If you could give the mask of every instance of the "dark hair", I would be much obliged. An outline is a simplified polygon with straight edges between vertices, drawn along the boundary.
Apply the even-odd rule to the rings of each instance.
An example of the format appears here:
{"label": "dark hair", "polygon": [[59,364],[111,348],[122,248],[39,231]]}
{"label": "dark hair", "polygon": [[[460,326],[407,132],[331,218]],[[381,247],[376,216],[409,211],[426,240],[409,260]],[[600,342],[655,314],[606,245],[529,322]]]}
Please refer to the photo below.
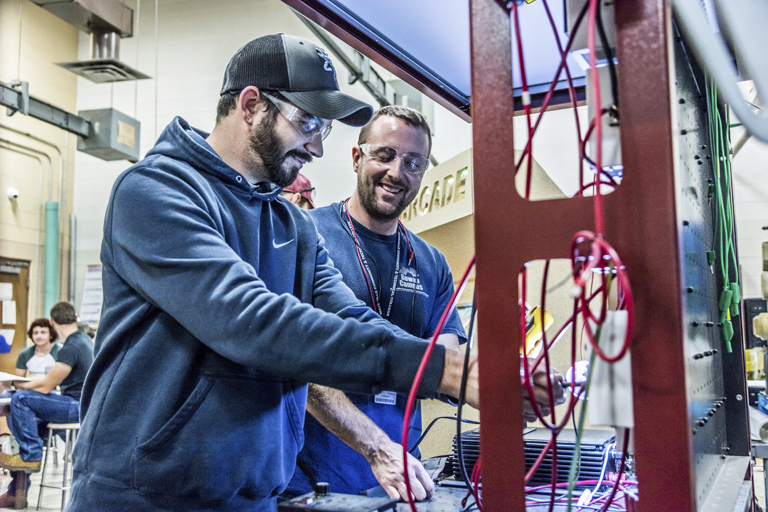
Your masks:
{"label": "dark hair", "polygon": [[378,118],[384,116],[394,117],[401,120],[411,127],[420,129],[427,134],[428,142],[428,155],[431,151],[432,140],[431,137],[431,131],[428,122],[422,113],[412,108],[398,105],[389,105],[381,108],[375,112],[370,122],[361,128],[358,139],[358,145],[362,144],[366,142],[373,125]]}
{"label": "dark hair", "polygon": [[[224,93],[220,98],[217,107],[216,124],[218,124],[234,110],[236,109],[239,96],[242,91]],[[268,110],[272,115],[280,111],[276,107],[271,101],[266,101]],[[275,91],[261,90],[261,92],[265,92],[282,100],[287,101],[282,95]]]}
{"label": "dark hair", "polygon": [[237,100],[239,96],[239,92],[234,93],[226,93],[221,96],[217,105],[216,124],[220,123],[220,121],[226,117],[236,108]]}
{"label": "dark hair", "polygon": [[45,318],[38,318],[32,322],[27,333],[29,338],[32,339],[33,331],[35,327],[43,328],[47,328],[49,332],[50,336],[51,344],[57,339],[58,335],[56,331],[52,326],[49,320]]}
{"label": "dark hair", "polygon": [[50,310],[51,318],[56,324],[63,325],[73,324],[77,322],[77,315],[74,307],[71,303],[64,301],[57,303]]}

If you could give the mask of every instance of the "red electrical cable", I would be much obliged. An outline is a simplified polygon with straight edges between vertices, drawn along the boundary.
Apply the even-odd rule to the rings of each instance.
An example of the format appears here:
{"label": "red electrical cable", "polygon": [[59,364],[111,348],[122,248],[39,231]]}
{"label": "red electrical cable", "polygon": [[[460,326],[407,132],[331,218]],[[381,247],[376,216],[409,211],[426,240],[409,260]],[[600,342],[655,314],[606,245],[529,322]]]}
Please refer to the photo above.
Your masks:
{"label": "red electrical cable", "polygon": [[[600,358],[607,362],[616,362],[624,357],[628,349],[632,337],[634,320],[632,291],[629,280],[620,258],[612,246],[601,237],[589,232],[581,231],[574,236],[571,253],[572,265],[577,269],[576,256],[578,252],[578,246],[585,241],[590,241],[592,259],[588,259],[582,270],[574,276],[577,285],[581,287],[582,314],[585,324],[590,320],[600,325],[605,320],[607,296],[605,293],[599,319],[594,317],[586,301],[584,284],[586,280],[587,273],[591,274],[593,269],[597,266],[597,262],[607,260],[613,262],[611,271],[615,271],[617,280],[623,297],[623,303],[627,316],[627,327],[624,342],[619,352],[614,356],[608,356],[599,347],[590,328],[585,329],[586,335],[593,349]],[[605,282],[605,272],[602,276]]]}
{"label": "red electrical cable", "polygon": [[[587,37],[589,52],[590,71],[592,78],[594,97],[593,102],[597,106],[596,139],[594,160],[598,170],[602,169],[602,129],[601,100],[599,74],[597,69],[595,39],[596,26],[597,4],[598,0],[590,0],[589,5],[589,9],[588,30]],[[595,225],[596,233],[601,236],[604,232],[604,225],[602,199],[602,194],[598,186],[594,197]]]}
{"label": "red electrical cable", "polygon": [[473,469],[473,484],[475,501],[479,511],[482,512],[483,510],[482,500],[480,496],[479,489],[481,478],[481,455],[479,455],[477,460]]}
{"label": "red electrical cable", "polygon": [[[553,375],[548,355],[549,349],[545,332],[542,332],[542,351],[532,366],[528,364],[527,357],[523,353],[521,364],[523,368],[523,377],[520,382],[526,391],[533,411],[537,418],[545,427],[557,434],[568,423],[568,418],[578,401],[577,395],[572,394],[561,424],[556,423],[554,400],[551,380],[547,378],[547,391],[552,418],[552,422],[547,421],[541,411],[535,398],[534,389],[531,376],[532,369],[538,366],[543,357],[545,361],[545,371],[547,375]],[[546,260],[542,291],[542,304],[540,308],[542,316],[541,320],[542,330],[544,325],[543,315],[545,306],[546,288],[546,280],[550,260]],[[527,272],[524,268],[521,273],[522,299],[524,305],[527,293],[526,278]],[[521,337],[525,341],[526,327],[524,319],[524,313],[522,313],[521,330]]]}
{"label": "red electrical cable", "polygon": [[525,198],[530,199],[530,190],[532,178],[532,166],[533,158],[532,154],[533,134],[531,118],[531,100],[529,91],[520,29],[518,12],[516,3],[512,3],[513,22],[518,55],[522,86],[522,95],[521,97],[527,123],[528,137],[527,152],[528,150],[528,157],[526,164]]}
{"label": "red electrical cable", "polygon": [[[539,115],[533,129],[533,135],[537,130],[542,118],[548,107],[563,68],[567,68],[567,56],[575,38],[570,38],[565,49],[561,51],[561,61],[542,104],[539,108]],[[587,11],[587,4],[585,4],[575,21],[572,31],[574,34],[578,30]],[[565,74],[568,79],[569,91],[574,109],[576,108],[576,100],[575,91],[569,71]],[[531,142],[530,139],[516,165],[515,172],[518,172],[523,160],[529,151]],[[556,27],[553,20],[551,20],[554,33],[559,45],[559,38]],[[544,7],[548,10],[546,2]]]}
{"label": "red electrical cable", "polygon": [[[565,72],[569,91],[569,95],[573,109],[577,134],[577,138],[581,141],[581,135],[580,124],[577,107],[578,107],[575,90],[567,61],[567,54],[563,49],[555,22],[548,5],[547,0],[543,0],[543,4],[559,51],[561,56],[561,60],[564,64],[563,68]],[[576,33],[581,22],[583,14],[580,14],[575,23],[571,33]],[[583,167],[581,159],[579,157],[579,174],[580,184],[583,184]],[[586,12],[586,4],[581,13]],[[545,112],[541,111],[540,117]]]}
{"label": "red electrical cable", "polygon": [[407,467],[408,455],[408,435],[409,431],[411,414],[416,399],[416,395],[426,367],[427,362],[431,354],[435,344],[442,331],[444,325],[449,315],[455,306],[463,289],[467,282],[475,263],[475,256],[473,255],[467,268],[447,307],[445,308],[436,329],[420,363],[411,388],[406,405],[403,423],[402,443],[403,451],[403,474],[406,486],[409,504],[412,512],[416,512],[415,503],[412,496],[412,490]]}
{"label": "red electrical cable", "polygon": [[555,441],[554,435],[550,440],[544,447],[539,455],[531,467],[526,474],[524,480],[524,484],[527,485],[544,459],[547,453]]}

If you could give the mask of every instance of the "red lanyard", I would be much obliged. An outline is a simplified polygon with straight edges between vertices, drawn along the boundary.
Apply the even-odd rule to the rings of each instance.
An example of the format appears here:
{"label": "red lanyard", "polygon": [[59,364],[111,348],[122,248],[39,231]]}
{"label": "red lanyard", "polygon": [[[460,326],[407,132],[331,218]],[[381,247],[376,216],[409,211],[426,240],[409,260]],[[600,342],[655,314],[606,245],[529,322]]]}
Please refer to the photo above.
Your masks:
{"label": "red lanyard", "polygon": [[[396,265],[393,280],[389,304],[385,315],[379,302],[378,289],[373,281],[373,275],[362,254],[352,219],[348,209],[349,197],[344,201],[343,206],[352,235],[358,260],[368,288],[373,309],[382,317],[387,318],[390,316],[396,292],[396,285],[400,262],[400,236],[397,237]],[[406,229],[398,219],[398,224],[405,236],[408,248],[408,263],[410,264],[415,255],[413,250]]]}

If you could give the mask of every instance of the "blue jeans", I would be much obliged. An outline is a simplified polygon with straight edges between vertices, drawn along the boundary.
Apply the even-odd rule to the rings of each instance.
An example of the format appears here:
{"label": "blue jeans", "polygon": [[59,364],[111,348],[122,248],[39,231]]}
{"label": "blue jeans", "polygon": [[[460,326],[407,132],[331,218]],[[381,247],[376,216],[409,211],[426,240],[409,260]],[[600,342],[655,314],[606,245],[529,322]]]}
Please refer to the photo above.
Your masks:
{"label": "blue jeans", "polygon": [[74,423],[79,422],[79,402],[69,396],[53,394],[45,394],[28,390],[19,390],[13,395],[10,406],[10,418],[9,427],[18,442],[21,459],[26,462],[41,461],[43,453],[43,439],[49,422],[64,423]]}

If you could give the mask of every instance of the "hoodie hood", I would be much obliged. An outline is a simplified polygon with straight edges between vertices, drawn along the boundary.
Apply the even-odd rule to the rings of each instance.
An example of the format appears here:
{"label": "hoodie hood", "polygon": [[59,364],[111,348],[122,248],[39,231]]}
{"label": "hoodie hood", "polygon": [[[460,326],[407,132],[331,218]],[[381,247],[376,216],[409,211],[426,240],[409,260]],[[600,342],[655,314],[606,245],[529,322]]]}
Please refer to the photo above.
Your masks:
{"label": "hoodie hood", "polygon": [[269,182],[270,192],[259,192],[259,187],[252,186],[243,175],[225,163],[210,145],[205,141],[210,134],[193,127],[182,118],[177,116],[162,132],[156,144],[146,155],[148,159],[154,156],[162,156],[186,163],[202,173],[208,174],[216,177],[228,187],[240,192],[265,201],[270,201],[275,199],[283,189]]}

